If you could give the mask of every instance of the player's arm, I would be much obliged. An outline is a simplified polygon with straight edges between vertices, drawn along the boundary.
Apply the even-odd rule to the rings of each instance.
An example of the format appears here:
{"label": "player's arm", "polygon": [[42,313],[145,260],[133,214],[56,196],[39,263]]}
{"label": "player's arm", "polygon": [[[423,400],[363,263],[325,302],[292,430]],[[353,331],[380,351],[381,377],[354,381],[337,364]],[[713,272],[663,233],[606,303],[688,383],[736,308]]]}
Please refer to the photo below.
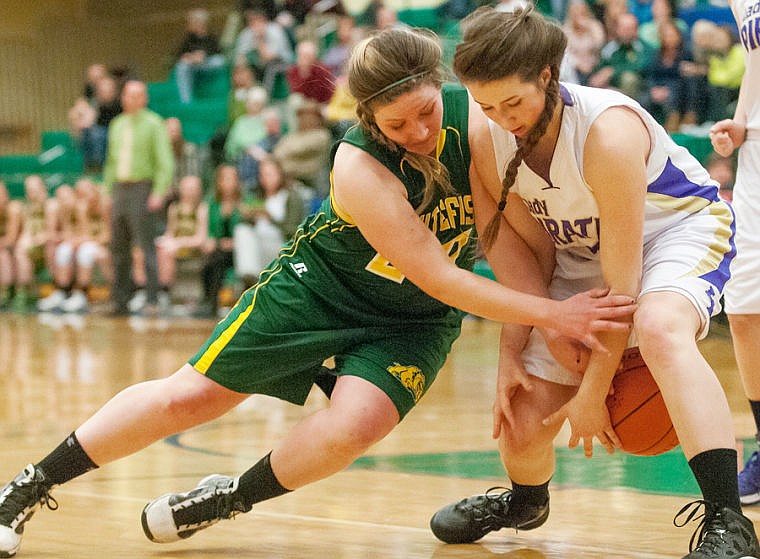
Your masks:
{"label": "player's arm", "polygon": [[[609,307],[609,303],[587,297],[564,304],[517,292],[490,280],[459,268],[451,261],[433,233],[426,227],[407,200],[405,188],[394,175],[363,150],[344,143],[338,148],[333,172],[335,200],[351,217],[367,241],[400,272],[427,294],[449,305],[479,316],[500,322],[511,322],[551,326],[564,329],[567,334],[598,346],[593,330],[607,326],[616,327],[617,323],[606,321],[604,317],[632,312],[632,306]],[[615,304],[629,302],[629,298],[620,298]]]}
{"label": "player's arm", "polygon": [[[591,127],[584,150],[584,177],[594,194],[600,213],[600,259],[603,278],[611,293],[625,295],[635,298],[639,294],[642,265],[644,206],[646,193],[646,164],[651,144],[649,133],[641,120],[633,111],[620,107],[606,109]],[[609,423],[605,400],[616,369],[627,343],[628,334],[621,332],[599,332],[599,338],[609,352],[592,351],[587,368],[577,394],[553,419],[568,417],[572,430],[570,446],[574,448],[582,437],[586,455],[590,457],[593,437],[597,437],[610,452],[618,440]]]}

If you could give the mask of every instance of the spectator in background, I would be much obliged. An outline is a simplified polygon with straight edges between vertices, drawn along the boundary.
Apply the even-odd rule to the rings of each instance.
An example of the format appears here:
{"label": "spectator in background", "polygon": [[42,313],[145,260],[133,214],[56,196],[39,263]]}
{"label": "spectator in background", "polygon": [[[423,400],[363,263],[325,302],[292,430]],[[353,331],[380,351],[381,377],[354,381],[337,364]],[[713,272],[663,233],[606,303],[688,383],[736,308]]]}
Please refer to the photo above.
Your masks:
{"label": "spectator in background", "polygon": [[407,27],[405,24],[399,21],[397,11],[380,1],[375,10],[375,25],[378,31]]}
{"label": "spectator in background", "polygon": [[172,184],[175,188],[182,177],[189,175],[201,177],[204,175],[205,160],[206,156],[202,147],[185,139],[181,121],[175,117],[170,117],[165,120],[165,124],[174,157],[174,174]]}
{"label": "spectator in background", "polygon": [[313,101],[305,100],[296,110],[297,128],[284,135],[275,147],[272,153],[275,158],[280,161],[287,175],[302,182],[313,190],[315,197],[321,198],[325,196],[329,190],[329,173],[328,169],[330,148],[333,140],[330,131],[324,124],[321,107]]}
{"label": "spectator in background", "polygon": [[47,267],[52,275],[55,288],[51,294],[37,302],[37,310],[44,312],[59,310],[60,305],[67,299],[73,286],[74,255],[80,242],[77,224],[76,204],[77,200],[74,190],[71,186],[64,184],[57,187],[54,197],[46,204],[45,217],[48,232],[46,238],[45,259]]}
{"label": "spectator in background", "polygon": [[5,183],[0,180],[0,310],[5,309],[11,302],[13,286],[15,281],[15,267],[13,259],[14,249],[20,233],[22,222],[22,207],[19,201],[11,200]]}
{"label": "spectator in background", "polygon": [[226,64],[226,60],[221,50],[217,37],[209,31],[208,26],[209,14],[207,10],[198,8],[189,11],[187,15],[187,26],[183,41],[178,50],[175,74],[179,96],[181,103],[190,103],[193,98],[193,92],[196,75],[222,67]]}
{"label": "spectator in background", "polygon": [[208,165],[213,170],[225,160],[224,147],[230,127],[235,120],[246,112],[246,103],[250,90],[256,86],[256,79],[252,69],[244,62],[239,62],[233,65],[231,80],[231,88],[228,96],[227,107],[227,122],[218,128],[208,143],[210,161]]}
{"label": "spectator in background", "polygon": [[292,185],[279,163],[274,158],[267,158],[260,162],[259,171],[258,188],[255,198],[241,206],[241,222],[234,228],[234,259],[236,275],[248,286],[253,285],[262,271],[273,261],[285,240],[291,238],[307,213],[305,201],[298,187]]}
{"label": "spectator in background", "polygon": [[659,28],[660,44],[650,65],[646,70],[646,80],[648,87],[648,94],[644,95],[643,104],[647,109],[668,132],[677,132],[682,124],[696,124],[699,99],[698,80],[682,73],[683,64],[692,62],[690,53],[684,42],[682,34],[675,22],[669,20],[661,22]]}
{"label": "spectator in background", "polygon": [[87,172],[96,173],[101,173],[106,159],[108,128],[111,121],[122,112],[119,89],[116,81],[112,76],[108,75],[101,78],[97,83],[92,105],[88,105],[90,113],[85,115],[88,125],[81,129],[79,135],[79,142],[83,157],[84,167]]}
{"label": "spectator in background", "polygon": [[231,165],[221,165],[216,172],[214,187],[214,199],[210,202],[208,215],[209,223],[209,236],[203,248],[204,260],[201,276],[203,287],[203,297],[194,314],[199,318],[216,318],[218,311],[218,297],[228,270],[233,268],[234,230],[240,219],[240,205],[242,197],[241,185],[236,168]]}
{"label": "spectator in background", "polygon": [[674,17],[673,10],[670,0],[652,0],[651,5],[652,19],[644,23],[640,22],[639,31],[639,38],[653,49],[660,49],[660,33],[659,28],[661,24],[667,23],[671,23],[675,25],[681,33],[685,44],[688,46],[688,38],[689,28],[684,20]]}
{"label": "spectator in background", "polygon": [[225,159],[227,163],[233,164],[237,167],[240,179],[244,184],[249,185],[256,180],[257,170],[253,161],[253,155],[247,151],[255,146],[267,136],[266,129],[262,113],[267,104],[268,98],[266,90],[261,87],[254,87],[249,91],[246,106],[246,114],[239,116],[233,123],[225,140]]}
{"label": "spectator in background", "polygon": [[114,119],[109,129],[108,151],[104,174],[104,184],[112,196],[112,250],[114,265],[114,279],[112,293],[114,315],[126,315],[129,311],[127,305],[133,292],[131,276],[133,244],[139,246],[143,251],[146,295],[146,302],[154,307],[157,303],[158,283],[155,247],[155,213],[163,207],[163,198],[171,184],[174,171],[174,160],[167,131],[162,118],[147,108],[148,97],[145,83],[133,80],[127,82],[122,93],[123,113]]}
{"label": "spectator in background", "polygon": [[246,63],[238,63],[233,68],[231,80],[231,89],[229,95],[227,107],[228,115],[228,122],[233,123],[237,118],[246,112],[246,105],[249,92],[257,85],[253,70]]}
{"label": "spectator in background", "polygon": [[245,12],[246,26],[238,36],[235,49],[235,63],[246,63],[252,68],[258,82],[264,86],[271,97],[276,77],[280,73],[285,72],[294,59],[291,43],[283,27],[275,21],[269,20],[263,12],[256,10],[249,10]]}
{"label": "spectator in background", "polygon": [[167,225],[165,232],[156,239],[158,272],[161,291],[159,295],[159,309],[163,312],[168,311],[170,306],[170,291],[175,281],[177,261],[198,258],[202,255],[202,250],[208,240],[208,205],[203,199],[203,190],[200,176],[186,175],[180,181],[178,199],[171,203],[168,208]]}
{"label": "spectator in background", "polygon": [[563,28],[568,40],[566,53],[571,61],[579,83],[585,85],[589,77],[599,62],[601,49],[605,43],[605,31],[602,23],[593,16],[585,0],[572,0],[568,6]]}
{"label": "spectator in background", "polygon": [[87,67],[85,75],[85,81],[82,92],[82,98],[89,102],[94,100],[97,84],[102,78],[111,75],[106,65],[101,63],[93,63]]}
{"label": "spectator in background", "polygon": [[298,43],[296,50],[296,62],[286,71],[286,77],[291,94],[299,94],[306,98],[325,105],[330,99],[335,89],[334,77],[331,71],[319,61],[316,42],[305,40]]}
{"label": "spectator in background", "polygon": [[360,39],[362,34],[360,29],[355,25],[355,21],[353,17],[346,15],[338,16],[336,27],[336,42],[327,48],[321,58],[322,63],[328,68],[333,75],[337,77],[346,74],[347,68],[347,63],[351,52],[356,42]]}
{"label": "spectator in background", "polygon": [[241,175],[241,180],[244,196],[249,196],[254,189],[258,187],[259,171],[259,166],[261,161],[269,157],[275,147],[282,137],[282,124],[279,110],[274,107],[268,107],[262,111],[261,116],[264,123],[265,131],[265,137],[256,143],[251,145],[246,148],[238,165],[239,174],[243,172],[245,179]]}
{"label": "spectator in background", "polygon": [[600,19],[604,25],[607,42],[614,40],[617,35],[617,23],[620,16],[624,14],[629,13],[627,0],[601,0],[589,6],[595,14],[596,10],[601,12]]}
{"label": "spectator in background", "polygon": [[46,223],[46,209],[50,202],[46,185],[39,175],[28,175],[24,181],[24,187],[25,197],[22,205],[21,220],[21,226],[14,252],[14,259],[16,279],[14,298],[11,304],[12,309],[18,312],[25,312],[29,310],[34,298],[33,288],[35,279],[35,273],[45,265],[45,254],[49,232]]}
{"label": "spectator in background", "polygon": [[73,281],[73,288],[69,297],[60,303],[60,310],[67,313],[79,313],[86,312],[89,306],[88,293],[93,281],[94,269],[98,267],[105,281],[110,285],[113,280],[113,274],[110,251],[111,219],[111,206],[109,197],[97,187],[93,181],[88,178],[82,178],[75,184],[77,227],[75,253],[68,263],[70,269],[68,273],[69,281]]}
{"label": "spectator in background", "polygon": [[614,88],[634,99],[640,101],[644,92],[644,86],[642,75],[647,67],[651,64],[654,51],[638,38],[638,21],[635,16],[629,13],[623,13],[617,17],[615,39],[606,43],[601,52],[600,63],[588,81],[589,85],[600,88]]}
{"label": "spectator in background", "polygon": [[336,141],[342,138],[346,131],[358,121],[356,113],[356,99],[351,95],[348,85],[347,76],[339,76],[336,80],[334,93],[324,111],[324,117],[327,125]]}
{"label": "spectator in background", "polygon": [[719,26],[712,38],[711,52],[708,61],[707,83],[709,111],[706,120],[715,121],[731,118],[734,113],[745,68],[744,48],[736,42],[732,33],[727,27]]}

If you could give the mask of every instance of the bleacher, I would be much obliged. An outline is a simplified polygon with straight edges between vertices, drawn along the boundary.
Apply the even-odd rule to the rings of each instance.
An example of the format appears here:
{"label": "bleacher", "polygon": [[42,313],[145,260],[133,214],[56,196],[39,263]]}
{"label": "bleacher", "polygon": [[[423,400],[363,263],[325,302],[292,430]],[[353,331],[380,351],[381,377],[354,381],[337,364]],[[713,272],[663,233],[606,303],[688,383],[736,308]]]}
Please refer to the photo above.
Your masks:
{"label": "bleacher", "polygon": [[[230,66],[224,66],[204,73],[195,83],[194,100],[188,104],[181,104],[172,71],[168,74],[167,81],[148,82],[149,108],[164,117],[178,117],[182,123],[184,137],[192,143],[205,144],[223,127],[227,126],[227,104],[230,91]],[[67,130],[47,130],[40,135],[40,152],[12,154],[0,156],[0,180],[4,180],[13,198],[23,197],[23,179],[30,174],[39,174],[44,178],[51,192],[61,184],[74,181],[84,172],[82,156]],[[447,20],[439,8],[432,7],[400,9],[398,13],[399,20],[411,26],[428,28],[436,32],[441,38],[444,51],[444,62],[450,64],[455,47],[461,38],[458,21]],[[712,5],[700,0],[691,8],[679,10],[679,16],[690,24],[701,18],[710,19],[719,23],[734,23],[730,8]],[[702,135],[684,134],[673,134],[675,141],[688,149],[704,164],[712,150],[708,139]],[[279,75],[272,101],[277,102],[287,98],[288,90],[284,75]]]}

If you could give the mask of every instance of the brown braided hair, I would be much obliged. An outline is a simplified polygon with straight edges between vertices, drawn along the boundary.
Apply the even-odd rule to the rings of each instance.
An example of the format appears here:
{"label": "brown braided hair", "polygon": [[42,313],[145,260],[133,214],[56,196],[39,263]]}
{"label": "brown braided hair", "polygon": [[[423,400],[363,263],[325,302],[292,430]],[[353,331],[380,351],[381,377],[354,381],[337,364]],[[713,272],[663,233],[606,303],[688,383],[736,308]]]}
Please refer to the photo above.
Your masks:
{"label": "brown braided hair", "polygon": [[[348,75],[349,90],[357,102],[356,112],[360,125],[376,142],[394,152],[399,152],[402,148],[383,134],[377,125],[374,116],[375,110],[394,101],[400,96],[423,85],[429,84],[440,89],[444,79],[441,63],[442,49],[436,35],[424,30],[400,29],[390,29],[378,33],[358,43],[354,48],[349,62]],[[422,201],[417,208],[418,213],[422,212],[430,202],[438,190],[447,193],[452,191],[448,170],[435,157],[406,151],[402,159],[423,175],[425,182],[425,193]]]}
{"label": "brown braided hair", "polygon": [[542,71],[548,67],[551,73],[550,81],[545,88],[545,105],[542,113],[524,139],[517,139],[518,148],[506,168],[497,212],[491,219],[480,237],[481,242],[486,249],[492,246],[498,235],[502,212],[505,208],[507,196],[516,179],[519,167],[526,156],[530,154],[547,129],[559,100],[559,69],[568,40],[561,28],[528,6],[510,13],[497,11],[489,7],[481,7],[462,21],[463,41],[457,46],[454,58],[454,72],[463,83],[496,81],[515,75],[525,82],[537,82]]}

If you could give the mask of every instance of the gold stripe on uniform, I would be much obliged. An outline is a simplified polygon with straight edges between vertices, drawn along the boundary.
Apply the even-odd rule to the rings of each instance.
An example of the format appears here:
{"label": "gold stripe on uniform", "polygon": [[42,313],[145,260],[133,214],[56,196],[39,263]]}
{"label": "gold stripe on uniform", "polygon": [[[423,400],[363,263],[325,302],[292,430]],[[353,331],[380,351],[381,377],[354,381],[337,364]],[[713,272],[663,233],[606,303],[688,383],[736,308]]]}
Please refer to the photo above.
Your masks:
{"label": "gold stripe on uniform", "polygon": [[[284,270],[282,265],[279,261],[265,281],[256,285],[254,293],[250,303],[238,316],[217,338],[209,347],[195,364],[194,368],[201,373],[205,374],[216,358],[231,340],[248,317],[252,311],[255,305],[259,289],[271,281],[271,279]],[[310,234],[306,230],[302,229],[296,232],[296,236],[290,247],[283,247],[280,251],[279,257],[286,256],[286,257],[293,256],[297,250],[298,246],[303,239],[312,238],[333,224],[328,222]],[[324,214],[320,213],[315,216],[315,220],[321,217]]]}
{"label": "gold stripe on uniform", "polygon": [[726,255],[731,249],[730,238],[732,234],[731,225],[733,221],[733,214],[726,202],[712,203],[708,212],[713,216],[720,227],[716,230],[713,240],[708,247],[708,251],[706,255],[697,265],[689,275],[698,277],[717,269],[723,261]]}

